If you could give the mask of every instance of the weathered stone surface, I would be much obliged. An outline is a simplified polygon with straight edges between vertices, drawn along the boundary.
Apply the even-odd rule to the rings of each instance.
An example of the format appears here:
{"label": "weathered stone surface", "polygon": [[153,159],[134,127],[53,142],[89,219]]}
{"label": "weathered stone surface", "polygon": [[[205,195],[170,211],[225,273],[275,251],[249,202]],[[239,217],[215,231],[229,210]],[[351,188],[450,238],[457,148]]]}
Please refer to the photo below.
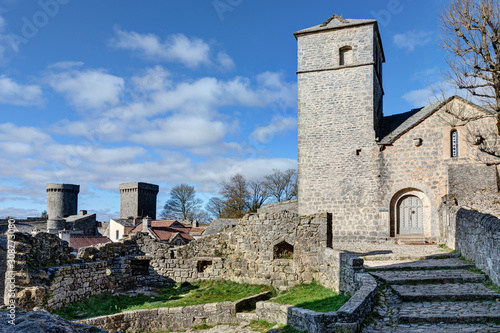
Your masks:
{"label": "weathered stone surface", "polygon": [[444,234],[445,243],[452,248],[459,250],[466,259],[473,260],[477,267],[484,271],[496,285],[500,284],[500,220],[494,216],[466,209],[451,205],[443,205],[441,208],[441,218],[445,225]]}
{"label": "weathered stone surface", "polygon": [[45,311],[41,311],[25,312],[18,309],[15,312],[14,324],[11,323],[10,312],[0,312],[0,333],[51,333],[55,332],[74,333],[95,333],[99,332],[106,333],[107,331],[86,325],[72,322],[64,319],[56,315],[52,315]]}

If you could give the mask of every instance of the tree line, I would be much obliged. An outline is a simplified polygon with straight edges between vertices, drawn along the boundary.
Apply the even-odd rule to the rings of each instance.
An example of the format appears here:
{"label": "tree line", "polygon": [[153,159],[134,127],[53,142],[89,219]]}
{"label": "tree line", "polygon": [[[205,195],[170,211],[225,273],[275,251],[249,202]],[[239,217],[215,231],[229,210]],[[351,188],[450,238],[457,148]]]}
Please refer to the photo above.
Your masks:
{"label": "tree line", "polygon": [[240,218],[248,213],[255,213],[262,206],[267,203],[280,202],[297,198],[297,171],[293,169],[289,169],[284,171],[273,169],[272,173],[265,176],[261,181],[248,181],[243,175],[239,173],[226,180],[220,182],[218,195],[209,199],[204,208],[202,200],[196,197],[196,191],[194,186],[187,184],[180,184],[173,187],[170,192],[170,198],[165,204],[160,217],[168,219],[195,220],[202,222],[206,222],[213,218]]}

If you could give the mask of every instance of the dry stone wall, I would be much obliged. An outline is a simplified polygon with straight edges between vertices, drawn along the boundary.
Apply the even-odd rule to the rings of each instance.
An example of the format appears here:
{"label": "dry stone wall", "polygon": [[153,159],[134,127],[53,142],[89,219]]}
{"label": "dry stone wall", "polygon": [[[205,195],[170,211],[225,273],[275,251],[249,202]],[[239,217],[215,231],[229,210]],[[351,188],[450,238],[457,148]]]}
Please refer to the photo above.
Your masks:
{"label": "dry stone wall", "polygon": [[174,248],[170,245],[156,241],[147,234],[136,233],[118,242],[80,249],[76,259],[72,256],[66,242],[61,241],[54,235],[40,233],[34,237],[27,234],[16,234],[18,296],[16,302],[24,309],[30,309],[36,306],[44,306],[54,309],[99,293],[141,285],[167,285],[176,282],[192,282],[202,280],[223,279],[246,283],[271,285],[283,291],[296,284],[315,280],[336,290],[340,289],[340,273],[345,262],[340,252],[328,248],[332,245],[331,226],[331,215],[326,213],[312,216],[300,216],[284,211],[276,214],[261,213],[245,216],[235,227],[227,229],[221,234],[204,237],[181,247]]}
{"label": "dry stone wall", "polygon": [[459,250],[464,257],[469,260],[473,260],[476,266],[485,272],[496,285],[500,284],[500,220],[494,216],[450,205],[443,205],[441,208],[441,217],[446,226],[445,233],[446,238],[444,240],[449,247],[455,249]]}
{"label": "dry stone wall", "polygon": [[[257,302],[256,307],[256,312],[258,319],[291,326],[299,330],[304,330],[309,333],[346,332],[359,332],[364,321],[370,314],[376,302],[377,288],[377,284],[374,278],[370,275],[366,273],[355,273],[350,281],[345,281],[341,278],[341,283],[353,292],[352,296],[348,302],[342,306],[339,310],[325,313],[321,313],[289,305],[285,305],[268,301]],[[355,261],[350,261],[356,264],[352,267],[353,271],[357,265],[356,260],[362,260],[358,257]]]}
{"label": "dry stone wall", "polygon": [[218,219],[214,219],[208,226],[205,230],[203,234],[204,236],[217,234],[224,230],[227,227],[233,227],[237,225],[239,220],[240,219],[224,219],[220,218]]}
{"label": "dry stone wall", "polygon": [[291,213],[298,214],[298,201],[299,200],[295,199],[293,200],[289,200],[278,203],[267,204],[258,209],[257,213],[279,213],[283,211],[286,211]]}
{"label": "dry stone wall", "polygon": [[160,331],[183,330],[202,324],[211,325],[215,325],[225,323],[236,323],[240,320],[235,316],[241,307],[245,307],[247,303],[254,304],[263,297],[268,297],[269,292],[266,292],[234,302],[227,302],[215,303],[182,307],[150,309],[129,311],[113,315],[96,317],[78,321],[80,323],[94,326],[114,332],[118,331],[131,332],[142,331],[155,332]]}

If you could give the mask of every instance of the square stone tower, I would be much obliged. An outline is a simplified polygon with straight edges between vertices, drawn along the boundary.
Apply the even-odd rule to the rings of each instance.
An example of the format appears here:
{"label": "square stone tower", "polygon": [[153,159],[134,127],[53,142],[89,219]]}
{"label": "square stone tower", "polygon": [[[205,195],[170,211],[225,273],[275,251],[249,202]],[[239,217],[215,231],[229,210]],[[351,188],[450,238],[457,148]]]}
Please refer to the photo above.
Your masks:
{"label": "square stone tower", "polygon": [[373,162],[378,153],[376,141],[382,114],[383,89],[382,84],[382,64],[385,60],[376,20],[345,19],[334,14],[323,24],[299,31],[295,33],[298,45],[298,140],[299,214],[332,213],[334,239],[351,240],[365,240],[386,235],[380,226],[378,208],[379,198],[377,171]]}
{"label": "square stone tower", "polygon": [[120,195],[121,195],[120,218],[125,219],[130,218],[142,218],[148,216],[154,220],[156,217],[156,205],[157,195],[159,191],[159,186],[157,185],[139,182],[133,182],[129,183],[124,183],[119,185]]}

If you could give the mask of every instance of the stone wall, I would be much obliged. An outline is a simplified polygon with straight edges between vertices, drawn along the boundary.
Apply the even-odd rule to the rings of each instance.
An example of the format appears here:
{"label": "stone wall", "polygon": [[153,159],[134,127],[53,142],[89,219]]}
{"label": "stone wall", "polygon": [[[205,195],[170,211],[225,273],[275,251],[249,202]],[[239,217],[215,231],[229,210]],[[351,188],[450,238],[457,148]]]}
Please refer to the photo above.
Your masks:
{"label": "stone wall", "polygon": [[225,323],[236,323],[240,320],[235,316],[239,308],[248,303],[254,304],[257,300],[268,294],[267,292],[233,302],[229,302],[215,303],[182,307],[149,309],[132,311],[128,311],[113,315],[96,317],[78,321],[76,322],[99,327],[114,332],[118,331],[135,332],[136,330],[157,332],[158,331],[184,330],[201,324],[214,325]]}
{"label": "stone wall", "polygon": [[[7,269],[7,251],[4,247],[0,246],[0,295],[4,295],[5,285],[5,277]],[[3,297],[2,297],[0,305],[5,304],[4,299]]]}
{"label": "stone wall", "polygon": [[446,226],[444,234],[446,237],[444,240],[449,247],[460,251],[462,255],[469,260],[473,260],[476,266],[485,272],[496,285],[500,284],[500,220],[494,216],[449,205],[441,207],[441,216]]}
{"label": "stone wall", "polygon": [[[341,286],[339,278],[352,276],[352,272],[342,273],[346,264],[353,265],[345,254],[328,248],[332,243],[331,214],[324,213],[312,216],[300,216],[284,211],[278,214],[255,214],[245,216],[235,227],[226,229],[222,234],[207,236],[181,247],[174,248],[170,245],[156,241],[147,234],[139,233],[133,234],[118,242],[80,249],[76,259],[70,253],[71,249],[55,235],[40,233],[33,237],[27,234],[16,234],[16,259],[18,263],[18,304],[25,310],[41,304],[53,308],[87,297],[89,292],[93,294],[140,285],[163,285],[178,282],[192,282],[202,280],[224,279],[242,283],[265,284],[284,290],[296,284],[316,280],[328,287],[338,290]],[[34,302],[35,297],[42,302]],[[72,280],[72,275],[79,277]]]}
{"label": "stone wall", "polygon": [[459,206],[467,209],[479,211],[486,214],[491,214],[496,216],[500,216],[500,201],[498,187],[498,183],[499,165],[473,164],[460,164],[458,165],[450,165],[448,171],[448,182],[449,194],[447,200],[452,201]]}
{"label": "stone wall", "polygon": [[68,231],[74,231],[81,232],[82,235],[89,236],[93,236],[97,235],[97,227],[96,214],[88,214],[84,215],[77,215],[71,216],[65,219],[65,229]]}
{"label": "stone wall", "polygon": [[[382,57],[374,42],[378,33],[375,25],[371,22],[314,33],[296,34],[298,42],[298,140],[299,215],[331,212],[335,240],[357,241],[374,240],[380,237],[387,237],[387,230],[380,222],[378,207],[379,197],[377,173],[372,164],[374,157],[373,152],[377,151],[375,125],[381,106],[382,90],[375,64]],[[352,47],[352,62],[345,65],[339,64],[339,50],[347,46]]]}
{"label": "stone wall", "polygon": [[237,225],[239,220],[240,219],[227,219],[217,218],[219,219],[214,219],[206,228],[203,234],[204,236],[217,234],[221,232],[224,228],[229,227],[233,227]]}
{"label": "stone wall", "polygon": [[283,202],[277,203],[267,204],[263,206],[258,209],[257,213],[274,213],[272,214],[283,212],[281,211],[286,211],[291,213],[298,214],[298,201],[299,200],[296,199],[292,200],[288,200]]}
{"label": "stone wall", "polygon": [[[269,301],[256,302],[256,313],[259,320],[263,320],[291,326],[299,330],[304,330],[309,333],[345,332],[347,333],[360,331],[362,324],[370,314],[376,302],[377,290],[377,284],[374,278],[370,275],[366,273],[357,273],[348,281],[341,280],[341,284],[353,292],[352,297],[337,311],[325,313],[320,313],[298,307],[276,303]],[[357,266],[357,261],[362,259],[356,257],[352,262],[356,263],[353,267]]]}

